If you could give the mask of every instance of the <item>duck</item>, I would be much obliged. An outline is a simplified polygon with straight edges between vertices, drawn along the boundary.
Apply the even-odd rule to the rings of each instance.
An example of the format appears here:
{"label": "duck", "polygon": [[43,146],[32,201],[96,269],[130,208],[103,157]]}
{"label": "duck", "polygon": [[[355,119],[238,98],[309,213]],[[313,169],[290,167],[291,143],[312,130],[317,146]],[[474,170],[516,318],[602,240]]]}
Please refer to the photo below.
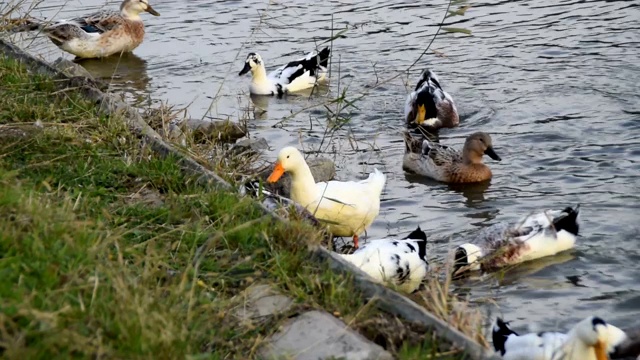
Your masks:
{"label": "duck", "polygon": [[27,30],[40,30],[59,48],[80,58],[102,58],[117,54],[131,52],[141,44],[145,34],[144,25],[140,16],[143,11],[155,16],[161,15],[149,5],[148,0],[124,0],[120,6],[120,11],[107,11],[97,12],[89,15],[68,20],[60,20],[52,23],[39,20],[29,20],[30,25]]}
{"label": "duck", "polygon": [[290,62],[276,69],[267,75],[262,57],[257,53],[252,52],[248,54],[243,68],[239,73],[239,77],[251,71],[252,77],[252,81],[250,85],[250,94],[255,95],[275,95],[280,96],[314,87],[318,83],[325,82],[326,78],[330,49],[326,47],[319,52],[314,51],[310,52],[304,57]]}
{"label": "duck", "polygon": [[267,179],[269,183],[276,183],[286,171],[291,174],[291,199],[306,208],[320,221],[328,225],[329,230],[333,236],[348,236],[353,238],[354,246],[358,247],[359,234],[365,231],[379,214],[381,193],[386,182],[386,176],[376,168],[366,180],[356,181],[332,181],[316,183],[310,170],[302,154],[294,147],[285,147],[279,152],[274,169]]}
{"label": "duck", "polygon": [[418,289],[428,272],[429,266],[426,256],[427,235],[419,227],[403,239],[388,238],[371,240],[364,244],[351,254],[339,254],[343,259],[357,267],[378,282],[389,282],[397,285],[399,290],[410,293]]}
{"label": "duck", "polygon": [[468,136],[461,151],[432,141],[424,137],[415,137],[405,130],[405,154],[403,158],[403,169],[441,182],[450,183],[472,183],[486,181],[492,179],[492,170],[482,162],[483,155],[487,155],[498,162],[502,160],[495,152],[490,135],[484,132],[477,132]]}
{"label": "duck", "polygon": [[507,222],[498,223],[480,230],[469,242],[460,245],[455,249],[454,260],[454,273],[460,274],[467,271],[488,270],[516,264],[556,254],[574,247],[579,231],[579,223],[580,205],[573,207],[567,207],[561,210],[545,210],[525,216],[513,223]]}
{"label": "duck", "polygon": [[495,351],[500,353],[503,359],[510,360],[609,360],[609,355],[617,353],[617,347],[625,341],[628,336],[623,330],[605,322],[602,318],[595,316],[589,316],[576,324],[568,333],[550,332],[531,333],[523,335],[519,335],[508,326],[509,322],[504,322],[501,318],[497,319],[492,331],[492,338]]}
{"label": "duck", "polygon": [[425,69],[422,73],[418,82],[414,90],[407,96],[404,111],[407,129],[415,130],[421,128],[428,130],[436,131],[441,128],[453,128],[459,126],[459,116],[453,99],[450,94],[443,90],[435,73],[429,69]]}

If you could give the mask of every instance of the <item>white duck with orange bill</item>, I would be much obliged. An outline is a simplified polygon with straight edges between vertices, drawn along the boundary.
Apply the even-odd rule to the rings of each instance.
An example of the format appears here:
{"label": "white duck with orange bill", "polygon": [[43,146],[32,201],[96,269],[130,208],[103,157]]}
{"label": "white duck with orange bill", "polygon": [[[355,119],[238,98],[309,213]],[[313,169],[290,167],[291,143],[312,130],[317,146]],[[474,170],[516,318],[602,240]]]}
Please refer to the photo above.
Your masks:
{"label": "white duck with orange bill", "polygon": [[494,348],[505,360],[609,360],[609,354],[615,354],[617,346],[627,339],[626,333],[620,329],[595,316],[590,316],[577,323],[568,333],[552,332],[544,332],[519,335],[508,326],[508,322],[498,318],[493,329],[493,340]]}
{"label": "white duck with orange bill", "polygon": [[280,151],[274,170],[267,180],[272,183],[278,181],[285,172],[291,173],[291,199],[303,206],[319,220],[327,224],[331,233],[335,236],[348,236],[353,237],[355,247],[358,248],[358,236],[363,233],[379,214],[380,206],[380,197],[386,181],[386,176],[376,168],[367,179],[359,181],[333,181],[316,183],[310,170],[302,154],[295,147],[285,147]]}

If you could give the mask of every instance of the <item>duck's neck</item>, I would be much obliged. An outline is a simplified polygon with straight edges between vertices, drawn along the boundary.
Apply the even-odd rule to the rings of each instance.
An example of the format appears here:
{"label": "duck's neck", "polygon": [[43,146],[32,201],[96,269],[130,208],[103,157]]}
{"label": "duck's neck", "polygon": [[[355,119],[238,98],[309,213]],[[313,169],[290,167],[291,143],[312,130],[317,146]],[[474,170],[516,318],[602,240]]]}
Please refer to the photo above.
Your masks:
{"label": "duck's neck", "polygon": [[483,159],[483,154],[478,154],[472,151],[467,150],[466,145],[463,149],[462,154],[463,163],[468,165],[479,164],[483,164],[482,157]]}
{"label": "duck's neck", "polygon": [[577,334],[575,332],[571,332],[568,334],[569,338],[565,343],[564,348],[564,352],[567,354],[571,354],[571,358],[589,360],[597,360],[593,349],[577,338]]}
{"label": "duck's neck", "polygon": [[316,200],[318,195],[317,192],[316,184],[310,169],[304,161],[298,168],[289,171],[292,179],[291,184],[291,199],[305,207],[312,203]]}
{"label": "duck's neck", "polygon": [[252,82],[258,84],[259,84],[263,83],[267,81],[267,74],[265,68],[263,64],[260,64],[260,65],[252,69]]}
{"label": "duck's neck", "polygon": [[138,11],[133,11],[129,8],[127,6],[123,6],[121,9],[121,13],[123,17],[129,20],[134,21],[142,21],[140,14]]}

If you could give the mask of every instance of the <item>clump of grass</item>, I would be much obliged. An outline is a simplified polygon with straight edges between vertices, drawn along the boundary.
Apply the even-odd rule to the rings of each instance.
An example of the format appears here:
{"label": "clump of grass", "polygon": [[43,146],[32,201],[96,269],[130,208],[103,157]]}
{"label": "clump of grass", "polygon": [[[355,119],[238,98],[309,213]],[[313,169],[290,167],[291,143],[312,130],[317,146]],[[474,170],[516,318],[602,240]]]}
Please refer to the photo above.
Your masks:
{"label": "clump of grass", "polygon": [[[395,319],[363,301],[351,278],[335,273],[325,265],[308,262],[307,244],[320,242],[322,234],[303,222],[276,223],[257,208],[251,199],[204,186],[183,172],[172,158],[159,158],[116,117],[105,115],[73,89],[60,90],[56,81],[33,73],[15,61],[0,57],[0,244],[0,353],[7,358],[144,358],[160,355],[164,358],[204,357],[213,358],[253,358],[262,342],[289,316],[308,308],[321,308],[337,315],[353,328],[372,317]],[[260,322],[239,322],[232,310],[243,303],[242,291],[255,282],[267,282],[296,301],[292,310]],[[438,352],[447,345],[432,339],[429,331],[420,347],[426,354]],[[385,329],[372,329],[367,335],[374,340],[389,337]],[[393,353],[402,349],[402,338],[389,347]]]}
{"label": "clump of grass", "polygon": [[488,347],[489,345],[485,337],[483,323],[484,325],[485,315],[477,308],[472,307],[469,301],[465,299],[461,299],[452,294],[452,280],[453,282],[452,262],[449,261],[442,264],[432,265],[430,271],[432,275],[426,279],[424,289],[418,292],[415,297],[418,303],[424,307],[430,312],[462,332],[483,346]]}
{"label": "clump of grass", "polygon": [[232,146],[236,140],[247,135],[246,122],[234,122],[230,120],[217,120],[211,121],[187,118],[185,108],[176,109],[173,105],[163,102],[156,107],[146,109],[143,116],[147,123],[168,141],[179,146],[193,158],[201,164],[215,171],[226,180],[233,182],[256,176],[260,168],[254,164],[259,161],[259,153],[247,152],[243,153]]}

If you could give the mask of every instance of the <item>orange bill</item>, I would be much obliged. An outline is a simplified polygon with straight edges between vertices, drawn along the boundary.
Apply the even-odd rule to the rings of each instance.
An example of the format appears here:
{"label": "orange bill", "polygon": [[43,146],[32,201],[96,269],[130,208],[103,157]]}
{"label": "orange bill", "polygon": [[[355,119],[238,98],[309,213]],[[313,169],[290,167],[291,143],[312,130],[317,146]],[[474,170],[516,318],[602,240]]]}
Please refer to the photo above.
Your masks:
{"label": "orange bill", "polygon": [[424,123],[426,115],[426,111],[425,106],[424,104],[420,104],[419,106],[418,104],[418,111],[416,116],[415,121],[418,125],[422,125]]}
{"label": "orange bill", "polygon": [[278,181],[284,173],[285,171],[283,167],[279,161],[277,161],[275,165],[274,169],[270,176],[268,177],[267,182],[272,183],[274,183]]}

